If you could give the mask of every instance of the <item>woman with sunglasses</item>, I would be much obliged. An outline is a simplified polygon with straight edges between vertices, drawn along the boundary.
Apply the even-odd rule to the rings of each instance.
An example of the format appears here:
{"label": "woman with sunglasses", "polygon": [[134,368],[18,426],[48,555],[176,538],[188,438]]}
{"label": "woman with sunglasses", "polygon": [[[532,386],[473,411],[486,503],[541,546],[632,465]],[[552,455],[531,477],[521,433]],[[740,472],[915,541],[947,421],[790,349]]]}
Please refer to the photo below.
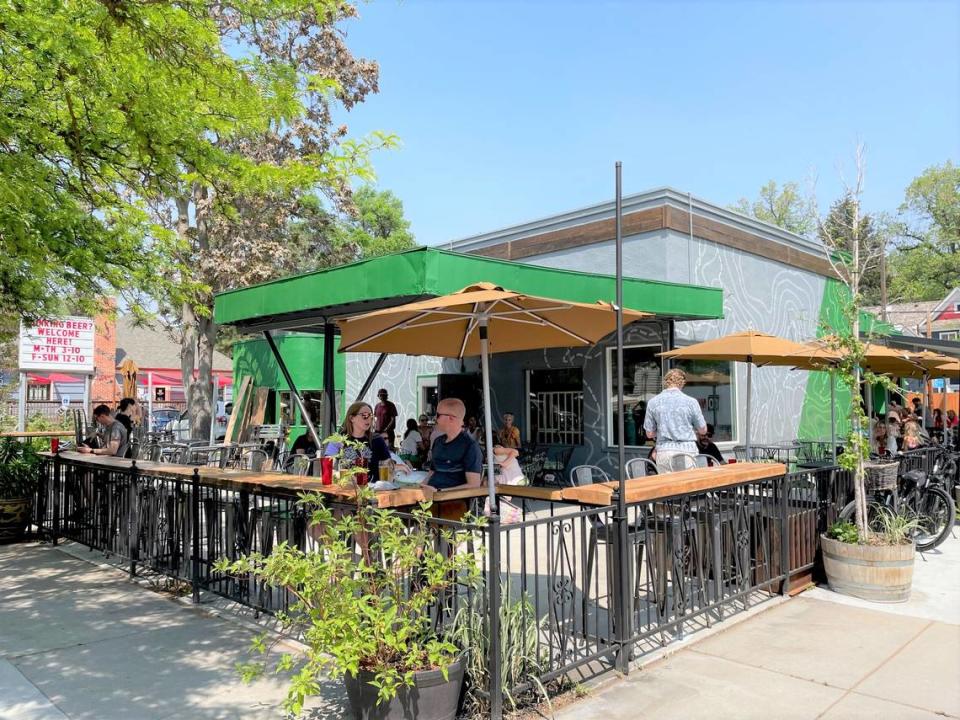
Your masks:
{"label": "woman with sunglasses", "polygon": [[[370,405],[364,402],[355,402],[349,406],[340,433],[348,438],[365,445],[367,449],[364,456],[369,452],[368,463],[368,477],[371,482],[375,482],[379,476],[379,463],[390,460],[390,452],[383,437],[372,432],[374,414]],[[336,455],[340,450],[339,443],[329,443],[325,449],[325,455]]]}

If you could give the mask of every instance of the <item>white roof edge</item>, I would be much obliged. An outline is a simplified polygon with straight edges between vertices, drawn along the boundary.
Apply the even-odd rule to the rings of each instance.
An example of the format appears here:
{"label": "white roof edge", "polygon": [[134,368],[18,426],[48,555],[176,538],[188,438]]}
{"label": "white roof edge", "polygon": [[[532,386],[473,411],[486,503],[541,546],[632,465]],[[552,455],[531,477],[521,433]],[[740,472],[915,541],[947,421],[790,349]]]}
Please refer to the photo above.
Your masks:
{"label": "white roof edge", "polygon": [[938,313],[945,309],[950,299],[956,295],[960,291],[960,287],[957,287],[952,290],[935,306],[931,312]]}
{"label": "white roof edge", "polygon": [[[787,231],[768,223],[745,216],[687,193],[666,186],[626,196],[621,200],[624,214],[667,204],[685,210],[691,203],[695,213],[747,231],[779,244],[790,246],[820,257],[825,257],[826,253],[821,243]],[[613,217],[615,212],[615,201],[611,200],[589,206],[476,235],[440,244],[436,246],[457,251],[467,251],[543,233],[567,227],[571,227]]]}

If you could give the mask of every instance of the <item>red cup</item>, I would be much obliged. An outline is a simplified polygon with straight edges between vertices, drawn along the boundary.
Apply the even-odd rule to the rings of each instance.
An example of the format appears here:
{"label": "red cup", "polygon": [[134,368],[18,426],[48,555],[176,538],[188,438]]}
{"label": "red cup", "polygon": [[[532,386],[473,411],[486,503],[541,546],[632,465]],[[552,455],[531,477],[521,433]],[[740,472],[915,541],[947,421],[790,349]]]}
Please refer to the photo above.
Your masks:
{"label": "red cup", "polygon": [[60,441],[58,437],[54,437],[50,439],[50,450],[52,453],[56,453],[59,451],[59,447]]}
{"label": "red cup", "polygon": [[359,486],[363,486],[367,485],[368,481],[368,472],[360,472],[355,475],[356,483]]}
{"label": "red cup", "polygon": [[331,485],[333,480],[333,457],[321,457],[320,461],[321,467],[321,481],[323,485]]}
{"label": "red cup", "polygon": [[727,461],[729,465],[730,464],[734,464],[738,461],[734,458],[732,458]]}

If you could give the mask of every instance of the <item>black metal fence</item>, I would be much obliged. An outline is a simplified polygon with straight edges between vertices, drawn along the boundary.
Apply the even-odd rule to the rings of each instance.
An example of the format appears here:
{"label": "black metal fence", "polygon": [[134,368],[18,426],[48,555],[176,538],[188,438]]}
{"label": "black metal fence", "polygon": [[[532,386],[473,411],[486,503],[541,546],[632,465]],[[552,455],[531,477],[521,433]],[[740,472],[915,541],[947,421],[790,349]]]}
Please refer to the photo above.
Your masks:
{"label": "black metal fence", "polygon": [[[789,589],[791,577],[815,566],[820,537],[853,493],[850,474],[834,466],[628,505],[625,517],[617,517],[616,504],[591,508],[567,503],[517,499],[523,510],[521,522],[460,527],[474,530],[478,545],[457,550],[476,553],[486,581],[478,604],[474,589],[458,585],[437,611],[438,624],[449,622],[460,609],[480,610],[489,649],[490,683],[480,691],[488,696],[494,717],[500,715],[505,691],[515,695],[536,683],[545,684],[575,671],[590,675],[615,667],[626,672],[631,658],[666,644]],[[311,545],[307,510],[289,490],[201,480],[199,471],[180,477],[143,473],[135,466],[120,470],[56,456],[44,462],[42,487],[35,503],[38,530],[54,539],[66,538],[129,561],[131,576],[141,567],[191,582],[196,602],[201,588],[268,613],[287,608],[293,600],[284,590],[260,585],[251,578],[222,577],[213,571],[213,562],[257,551],[267,554],[282,541],[308,551]],[[506,676],[500,664],[518,637],[531,638],[534,646]],[[500,619],[513,607],[510,635],[500,633]]]}

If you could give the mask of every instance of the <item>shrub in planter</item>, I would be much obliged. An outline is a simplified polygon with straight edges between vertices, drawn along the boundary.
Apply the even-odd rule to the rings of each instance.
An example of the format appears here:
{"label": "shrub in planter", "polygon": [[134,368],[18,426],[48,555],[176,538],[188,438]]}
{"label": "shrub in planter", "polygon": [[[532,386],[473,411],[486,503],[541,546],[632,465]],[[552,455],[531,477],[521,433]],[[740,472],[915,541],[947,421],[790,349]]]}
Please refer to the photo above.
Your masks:
{"label": "shrub in planter", "polygon": [[31,516],[33,499],[37,489],[40,458],[30,446],[6,437],[0,444],[0,542],[14,542],[22,540]]}
{"label": "shrub in planter", "polygon": [[911,538],[918,525],[917,519],[894,513],[885,507],[875,506],[868,534],[863,536],[855,524],[848,521],[838,521],[821,538],[824,566],[830,588],[836,592],[878,602],[902,602],[908,600],[911,592],[915,547]]}
{"label": "shrub in planter", "polygon": [[[274,668],[291,676],[284,709],[298,715],[309,696],[317,694],[322,677],[344,678],[355,717],[417,717],[451,718],[455,715],[463,672],[460,648],[435,626],[431,612],[457,584],[479,586],[481,565],[476,555],[463,549],[474,533],[469,529],[438,528],[425,504],[406,515],[372,506],[374,491],[359,486],[356,503],[349,513],[325,507],[323,495],[306,493],[300,499],[312,509],[312,533],[317,549],[307,553],[283,543],[267,556],[253,554],[233,562],[221,559],[214,568],[221,573],[252,576],[272,586],[285,588],[297,599],[288,612],[277,616],[287,631],[296,634],[308,648],[303,657],[283,655]],[[251,679],[266,669],[264,662],[243,666],[244,678]],[[258,653],[268,650],[261,637],[253,646]],[[351,482],[351,473],[341,470],[341,482]],[[431,707],[434,703],[447,703],[445,708]]]}

